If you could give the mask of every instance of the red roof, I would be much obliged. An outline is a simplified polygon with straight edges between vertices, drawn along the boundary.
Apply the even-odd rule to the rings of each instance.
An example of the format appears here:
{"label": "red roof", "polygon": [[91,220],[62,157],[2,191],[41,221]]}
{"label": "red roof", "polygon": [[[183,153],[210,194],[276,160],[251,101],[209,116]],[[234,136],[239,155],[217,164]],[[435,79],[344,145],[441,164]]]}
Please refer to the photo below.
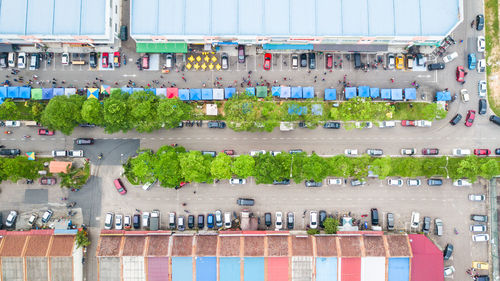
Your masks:
{"label": "red roof", "polygon": [[436,245],[423,234],[410,234],[409,237],[413,254],[413,258],[411,260],[411,281],[426,281],[430,280],[439,281],[444,281],[443,266],[444,268],[443,254],[440,249],[438,249]]}
{"label": "red roof", "polygon": [[[344,281],[360,281],[361,279],[361,258],[341,258],[341,280]],[[413,278],[412,281],[414,281]]]}
{"label": "red roof", "polygon": [[288,257],[271,257],[267,258],[267,280],[280,281],[287,281],[289,280],[288,275],[289,277],[289,264]]}

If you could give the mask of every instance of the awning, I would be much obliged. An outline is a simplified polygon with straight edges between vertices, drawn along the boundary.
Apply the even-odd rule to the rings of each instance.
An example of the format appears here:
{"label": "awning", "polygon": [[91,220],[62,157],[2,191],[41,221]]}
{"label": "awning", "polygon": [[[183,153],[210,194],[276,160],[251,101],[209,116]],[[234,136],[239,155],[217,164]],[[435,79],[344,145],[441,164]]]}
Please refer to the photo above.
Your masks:
{"label": "awning", "polygon": [[[179,97],[179,90],[180,89],[176,88],[170,87],[172,88],[167,88],[167,98],[170,99]],[[188,96],[189,98],[189,95]]]}
{"label": "awning", "polygon": [[213,98],[213,94],[212,89],[208,89],[204,88],[202,90],[202,100],[212,100]]}
{"label": "awning", "polygon": [[402,93],[402,89],[391,89],[391,99],[394,100],[402,100],[403,98]]}
{"label": "awning", "polygon": [[6,98],[7,96],[7,87],[3,86],[1,87],[0,88],[0,98]]}
{"label": "awning", "polygon": [[42,99],[47,100],[51,99],[53,96],[53,88],[42,88]]}
{"label": "awning", "polygon": [[381,98],[384,99],[390,99],[391,97],[391,90],[389,89],[381,89]]}
{"label": "awning", "polygon": [[186,53],[188,52],[187,43],[184,43],[181,42],[177,43],[136,43],[136,52],[139,53]]}
{"label": "awning", "polygon": [[405,99],[410,100],[415,100],[416,98],[416,89],[414,88],[406,88],[404,89]]}
{"label": "awning", "polygon": [[380,94],[380,89],[378,88],[370,88],[370,97],[373,98],[378,98]]}
{"label": "awning", "polygon": [[9,98],[16,99],[14,98],[19,98],[19,87],[8,87],[7,92],[7,97]]}
{"label": "awning", "polygon": [[167,89],[165,88],[156,88],[156,94],[157,96],[161,96],[166,97],[167,91]]}
{"label": "awning", "polygon": [[0,44],[0,52],[13,52],[13,48],[11,44]]}
{"label": "awning", "polygon": [[315,47],[311,44],[263,44],[263,49],[266,50],[313,50],[313,47]]}
{"label": "awning", "polygon": [[54,96],[60,96],[64,95],[64,88],[54,88],[53,93]]}
{"label": "awning", "polygon": [[31,91],[31,99],[36,100],[41,100],[42,98],[42,89],[40,88],[32,88]]}
{"label": "awning", "polygon": [[20,92],[19,94],[20,98],[25,99],[30,99],[31,95],[31,88],[29,87],[20,87]]}
{"label": "awning", "polygon": [[188,101],[189,99],[189,89],[178,89],[178,91],[179,99],[184,101]]}
{"label": "awning", "polygon": [[201,96],[202,92],[201,89],[190,89],[189,92],[190,100],[201,100]]}
{"label": "awning", "polygon": [[356,92],[356,88],[354,87],[349,87],[345,88],[345,95],[346,99],[350,99],[356,97],[357,93]]}
{"label": "awning", "polygon": [[99,89],[95,88],[88,88],[87,91],[87,99],[93,98],[98,99],[99,97]]}
{"label": "awning", "polygon": [[213,99],[216,100],[223,100],[224,98],[224,89],[213,89]]}
{"label": "awning", "polygon": [[132,88],[128,87],[122,87],[121,90],[124,94],[125,93],[132,94]]}
{"label": "awning", "polygon": [[281,87],[273,86],[272,89],[272,96],[280,97],[281,91]]}
{"label": "awning", "polygon": [[367,86],[360,86],[359,85],[358,90],[359,97],[369,97],[369,89],[371,89]]}
{"label": "awning", "polygon": [[292,87],[291,90],[291,98],[296,99],[301,99],[302,97],[302,87]]}
{"label": "awning", "polygon": [[65,95],[68,96],[76,94],[76,88],[64,88]]}
{"label": "awning", "polygon": [[291,89],[290,87],[282,86],[281,89],[280,98],[290,98],[291,96]]}
{"label": "awning", "polygon": [[250,96],[255,96],[255,88],[253,87],[248,87],[247,89],[246,87],[245,93]]}

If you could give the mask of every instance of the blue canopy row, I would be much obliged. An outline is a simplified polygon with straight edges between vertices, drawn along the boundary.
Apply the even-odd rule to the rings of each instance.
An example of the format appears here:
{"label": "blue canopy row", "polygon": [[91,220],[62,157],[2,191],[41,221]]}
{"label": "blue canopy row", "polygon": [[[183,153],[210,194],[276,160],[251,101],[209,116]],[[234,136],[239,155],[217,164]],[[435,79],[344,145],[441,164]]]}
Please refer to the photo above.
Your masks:
{"label": "blue canopy row", "polygon": [[[365,97],[378,98],[379,96],[383,99],[397,100],[401,100],[405,99],[408,100],[412,100],[416,99],[416,88],[394,89],[387,89],[371,88],[367,86],[359,86],[358,88],[354,87],[345,87],[345,95],[346,99],[351,99],[357,96],[361,97]],[[329,92],[330,97],[327,99],[327,90],[331,90],[326,88],[325,93],[325,100],[332,100]]]}
{"label": "blue canopy row", "polygon": [[29,87],[0,87],[0,98],[5,99],[5,98],[18,99],[30,99],[31,97],[31,88]]}

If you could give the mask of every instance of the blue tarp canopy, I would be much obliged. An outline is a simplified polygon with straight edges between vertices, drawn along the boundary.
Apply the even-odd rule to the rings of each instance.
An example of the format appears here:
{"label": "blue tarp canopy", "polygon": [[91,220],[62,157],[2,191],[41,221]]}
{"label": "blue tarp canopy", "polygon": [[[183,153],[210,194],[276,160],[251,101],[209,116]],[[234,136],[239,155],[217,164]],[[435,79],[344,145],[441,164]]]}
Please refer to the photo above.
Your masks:
{"label": "blue tarp canopy", "polygon": [[391,97],[391,90],[389,89],[381,89],[381,98],[384,99],[390,99]]}
{"label": "blue tarp canopy", "polygon": [[379,88],[370,88],[370,97],[373,98],[378,98],[380,94]]}
{"label": "blue tarp canopy", "polygon": [[53,93],[54,96],[60,96],[64,95],[64,88],[54,88]]}
{"label": "blue tarp canopy", "polygon": [[349,87],[345,88],[345,95],[346,99],[350,99],[356,97],[356,88],[354,87]]}
{"label": "blue tarp canopy", "polygon": [[29,87],[20,87],[20,92],[19,94],[20,98],[25,99],[30,99],[31,97],[31,88]]}
{"label": "blue tarp canopy", "polygon": [[391,99],[394,100],[402,100],[403,98],[402,93],[402,89],[391,89]]}
{"label": "blue tarp canopy", "polygon": [[327,88],[326,90],[325,88],[325,100],[336,100],[336,89],[331,89]]}
{"label": "blue tarp canopy", "polygon": [[358,89],[358,93],[359,97],[366,97],[364,98],[371,96],[369,95],[370,93],[370,88],[367,86],[359,86]]}
{"label": "blue tarp canopy", "polygon": [[272,96],[280,97],[281,91],[281,87],[273,86],[272,89]]}
{"label": "blue tarp canopy", "polygon": [[302,88],[303,87],[292,87],[291,90],[291,98],[298,99],[302,98],[303,97]]}
{"label": "blue tarp canopy", "polygon": [[314,88],[312,87],[304,87],[303,90],[303,98],[305,99],[314,98]]}
{"label": "blue tarp canopy", "polygon": [[127,93],[131,94],[132,92],[132,88],[128,87],[122,87],[121,90],[123,93]]}
{"label": "blue tarp canopy", "polygon": [[144,88],[134,88],[133,87],[132,92],[144,91]]}
{"label": "blue tarp canopy", "polygon": [[245,93],[250,96],[255,96],[255,88],[253,87],[248,87],[247,89],[246,87]]}
{"label": "blue tarp canopy", "polygon": [[323,106],[320,104],[313,104],[311,107],[311,111],[313,115],[322,115],[323,113]]}
{"label": "blue tarp canopy", "polygon": [[229,99],[230,98],[235,94],[236,90],[237,89],[230,87],[232,88],[226,88],[224,89],[224,93],[225,99]]}
{"label": "blue tarp canopy", "polygon": [[213,98],[213,94],[212,89],[204,89],[206,88],[202,89],[202,100],[212,100]]}
{"label": "blue tarp canopy", "polygon": [[404,89],[405,99],[410,100],[415,100],[416,98],[416,89],[414,88],[406,88]]}
{"label": "blue tarp canopy", "polygon": [[179,97],[179,99],[184,101],[188,101],[190,97],[190,94],[189,89],[179,89],[178,91]]}
{"label": "blue tarp canopy", "polygon": [[288,114],[291,115],[302,115],[307,114],[307,107],[305,106],[299,106],[296,104],[291,104],[288,108]]}
{"label": "blue tarp canopy", "polygon": [[7,97],[10,98],[19,98],[19,87],[8,87],[7,92]]}
{"label": "blue tarp canopy", "polygon": [[436,100],[439,101],[450,101],[451,99],[451,97],[450,92],[437,92],[436,95]]}
{"label": "blue tarp canopy", "polygon": [[52,98],[53,96],[53,88],[42,88],[42,99],[47,100]]}
{"label": "blue tarp canopy", "polygon": [[192,100],[196,100],[194,101],[201,100],[201,89],[190,89],[189,92],[189,99]]}
{"label": "blue tarp canopy", "polygon": [[290,87],[281,87],[281,94],[280,92],[281,96],[279,97],[284,98],[290,98],[291,96],[291,91]]}
{"label": "blue tarp canopy", "polygon": [[7,96],[7,87],[2,86],[1,88],[0,86],[0,98],[6,98]]}
{"label": "blue tarp canopy", "polygon": [[[95,98],[98,99],[99,97],[99,89],[95,88],[87,88],[87,99],[91,98]],[[43,95],[45,94],[43,93],[42,93]]]}

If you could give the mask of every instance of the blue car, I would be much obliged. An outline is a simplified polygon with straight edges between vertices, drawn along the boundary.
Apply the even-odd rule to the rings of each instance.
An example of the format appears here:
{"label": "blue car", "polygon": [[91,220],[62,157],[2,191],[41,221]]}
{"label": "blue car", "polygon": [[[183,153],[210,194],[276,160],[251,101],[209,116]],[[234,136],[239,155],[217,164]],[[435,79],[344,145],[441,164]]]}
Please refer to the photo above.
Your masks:
{"label": "blue car", "polygon": [[470,70],[474,70],[475,69],[477,64],[477,60],[475,54],[471,53],[468,56],[468,67]]}
{"label": "blue car", "polygon": [[208,214],[207,219],[207,227],[210,229],[214,227],[214,214]]}

